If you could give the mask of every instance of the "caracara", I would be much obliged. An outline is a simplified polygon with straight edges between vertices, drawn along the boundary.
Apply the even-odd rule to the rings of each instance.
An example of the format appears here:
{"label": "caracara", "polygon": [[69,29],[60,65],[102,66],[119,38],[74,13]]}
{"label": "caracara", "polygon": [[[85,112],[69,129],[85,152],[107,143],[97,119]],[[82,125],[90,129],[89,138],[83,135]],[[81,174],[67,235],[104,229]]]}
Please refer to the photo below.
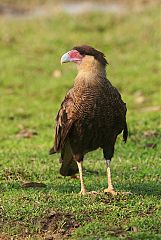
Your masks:
{"label": "caracara", "polygon": [[126,119],[126,104],[122,101],[121,96],[118,91],[110,82],[106,77],[106,69],[107,61],[103,53],[89,46],[78,46],[64,54],[61,58],[61,63],[74,62],[78,68],[78,73],[75,79],[73,88],[69,90],[64,99],[58,112],[56,119],[56,126],[54,146],[50,149],[50,154],[60,152],[61,154],[60,162],[61,162],[60,174],[64,176],[74,176],[79,171],[81,186],[81,194],[87,194],[83,179],[83,163],[84,155],[88,152],[101,148],[106,162],[108,179],[108,188],[103,191],[113,194],[116,194],[111,181],[110,162],[114,153],[114,147],[117,137],[123,130],[123,140],[126,142],[128,134]]}

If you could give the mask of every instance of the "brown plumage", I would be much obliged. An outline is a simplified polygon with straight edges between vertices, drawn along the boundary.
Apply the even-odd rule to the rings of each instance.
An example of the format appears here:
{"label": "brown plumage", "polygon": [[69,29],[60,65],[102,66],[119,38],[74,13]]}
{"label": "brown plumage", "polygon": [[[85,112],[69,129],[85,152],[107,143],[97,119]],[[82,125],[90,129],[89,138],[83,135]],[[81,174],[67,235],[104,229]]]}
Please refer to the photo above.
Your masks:
{"label": "brown plumage", "polygon": [[[119,134],[123,131],[123,140],[126,142],[128,134],[126,119],[126,105],[122,100],[118,90],[107,80],[105,68],[107,63],[104,54],[89,46],[81,46],[79,47],[75,47],[62,57],[62,62],[66,62],[71,61],[77,63],[78,69],[78,75],[76,76],[73,88],[68,92],[61,106],[56,118],[56,125],[55,142],[53,147],[50,151],[50,155],[56,152],[61,152],[61,158],[60,160],[61,164],[60,173],[64,176],[71,176],[77,173],[79,168],[80,172],[81,188],[81,193],[85,194],[85,190],[81,173],[81,168],[79,162],[82,162],[85,154],[98,148],[102,148],[105,160],[106,159],[108,167],[114,152],[114,147],[117,136]],[[110,188],[113,190],[112,183]]]}

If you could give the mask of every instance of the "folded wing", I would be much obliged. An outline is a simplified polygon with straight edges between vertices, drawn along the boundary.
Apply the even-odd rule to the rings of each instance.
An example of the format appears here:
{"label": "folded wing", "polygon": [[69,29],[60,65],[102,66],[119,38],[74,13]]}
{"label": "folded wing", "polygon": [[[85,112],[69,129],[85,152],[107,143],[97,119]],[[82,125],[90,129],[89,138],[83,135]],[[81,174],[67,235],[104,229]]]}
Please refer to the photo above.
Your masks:
{"label": "folded wing", "polygon": [[70,176],[75,174],[78,170],[77,163],[74,161],[72,151],[69,140],[68,136],[76,119],[76,113],[74,107],[74,102],[73,98],[72,91],[70,90],[62,103],[59,111],[56,118],[56,125],[55,138],[54,145],[50,150],[49,154],[53,154],[57,152],[61,152],[61,156],[60,161],[62,165],[61,164],[60,173],[64,176]]}

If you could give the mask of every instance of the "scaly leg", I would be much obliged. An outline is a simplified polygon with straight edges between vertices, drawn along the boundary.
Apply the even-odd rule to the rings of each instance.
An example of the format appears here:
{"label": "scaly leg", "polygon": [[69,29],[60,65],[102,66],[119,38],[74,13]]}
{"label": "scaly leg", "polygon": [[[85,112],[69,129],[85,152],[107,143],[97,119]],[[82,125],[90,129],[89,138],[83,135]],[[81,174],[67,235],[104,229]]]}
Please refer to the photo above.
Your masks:
{"label": "scaly leg", "polygon": [[78,162],[77,160],[78,169],[79,169],[80,178],[81,186],[81,190],[80,194],[85,195],[86,193],[86,191],[83,179],[83,170],[82,172],[83,162],[82,161]]}
{"label": "scaly leg", "polygon": [[116,193],[115,191],[112,184],[111,175],[110,164],[110,160],[106,160],[107,170],[107,174],[108,184],[108,188],[103,190],[105,191],[103,192],[107,193],[111,193],[113,195],[117,195],[117,191]]}
{"label": "scaly leg", "polygon": [[120,192],[116,192],[114,189],[113,185],[112,184],[111,175],[110,164],[110,160],[106,160],[107,168],[107,172],[108,184],[108,188],[103,190],[105,191],[103,192],[107,193],[111,193],[113,195],[121,194],[126,195],[133,194],[130,192],[122,192],[124,191]]}

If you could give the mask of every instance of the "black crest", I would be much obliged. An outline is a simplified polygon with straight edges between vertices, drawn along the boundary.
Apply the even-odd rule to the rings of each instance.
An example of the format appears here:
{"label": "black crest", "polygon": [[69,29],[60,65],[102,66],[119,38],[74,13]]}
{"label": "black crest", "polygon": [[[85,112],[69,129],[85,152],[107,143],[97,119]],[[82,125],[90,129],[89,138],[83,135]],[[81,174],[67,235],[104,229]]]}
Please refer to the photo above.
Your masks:
{"label": "black crest", "polygon": [[85,56],[86,55],[94,56],[95,59],[99,61],[102,65],[106,66],[108,63],[106,59],[104,54],[101,52],[90,46],[84,45],[82,46],[77,46],[73,48],[73,50],[77,50],[80,54]]}

